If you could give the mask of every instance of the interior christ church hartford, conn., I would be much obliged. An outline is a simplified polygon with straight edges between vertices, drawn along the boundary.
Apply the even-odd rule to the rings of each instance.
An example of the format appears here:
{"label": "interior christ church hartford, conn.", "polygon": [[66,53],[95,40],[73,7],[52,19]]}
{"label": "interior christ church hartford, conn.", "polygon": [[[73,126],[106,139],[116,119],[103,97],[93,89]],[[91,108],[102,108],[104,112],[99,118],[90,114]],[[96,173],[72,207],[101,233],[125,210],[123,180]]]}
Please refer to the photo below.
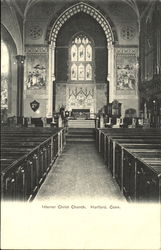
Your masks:
{"label": "interior christ church hartford, conn.", "polygon": [[160,202],[161,198],[161,2],[157,0],[59,0],[1,0],[1,196],[3,201],[25,201],[53,200],[57,198],[97,198],[112,199],[127,203]]}

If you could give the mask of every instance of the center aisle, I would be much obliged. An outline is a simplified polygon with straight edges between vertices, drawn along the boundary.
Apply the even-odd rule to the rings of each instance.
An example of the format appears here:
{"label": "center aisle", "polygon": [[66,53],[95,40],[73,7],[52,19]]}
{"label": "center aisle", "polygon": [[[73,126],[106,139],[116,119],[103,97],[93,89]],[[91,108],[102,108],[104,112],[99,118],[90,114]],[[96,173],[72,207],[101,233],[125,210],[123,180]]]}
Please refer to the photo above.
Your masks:
{"label": "center aisle", "polygon": [[90,198],[101,198],[110,200],[110,199],[114,200],[125,201],[124,197],[121,193],[118,186],[113,179],[108,169],[103,160],[97,151],[94,143],[84,143],[75,143],[67,144],[64,149],[62,155],[58,158],[56,162],[50,171],[34,200],[34,201],[45,200],[66,199],[77,198],[75,199]]}

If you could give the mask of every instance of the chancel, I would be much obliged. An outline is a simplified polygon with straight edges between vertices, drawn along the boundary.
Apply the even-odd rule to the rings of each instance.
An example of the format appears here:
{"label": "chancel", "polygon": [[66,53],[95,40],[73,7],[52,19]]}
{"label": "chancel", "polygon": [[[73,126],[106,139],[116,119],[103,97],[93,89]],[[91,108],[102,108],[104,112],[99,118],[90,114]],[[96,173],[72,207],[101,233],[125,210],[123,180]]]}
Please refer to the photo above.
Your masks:
{"label": "chancel", "polygon": [[1,138],[1,167],[2,200],[37,201],[43,199],[94,197],[99,198],[112,199],[125,202],[160,202],[161,198],[161,2],[157,0],[150,1],[144,0],[104,0],[78,1],[61,0],[2,0],[1,5]]}

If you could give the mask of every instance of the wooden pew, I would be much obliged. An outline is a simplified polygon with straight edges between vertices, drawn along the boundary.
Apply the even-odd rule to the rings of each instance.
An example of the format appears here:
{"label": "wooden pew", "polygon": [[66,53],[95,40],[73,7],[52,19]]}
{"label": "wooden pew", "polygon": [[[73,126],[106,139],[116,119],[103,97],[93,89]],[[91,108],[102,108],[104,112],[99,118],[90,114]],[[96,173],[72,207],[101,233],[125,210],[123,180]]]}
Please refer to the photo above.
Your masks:
{"label": "wooden pew", "polygon": [[[39,144],[41,145],[33,149],[29,148],[25,149],[17,148],[16,149],[10,148],[10,153],[8,150],[4,152],[2,152],[2,158],[11,158],[15,158],[12,163],[8,166],[5,163],[5,169],[3,169],[3,180],[7,181],[5,190],[7,190],[6,194],[7,193],[9,194],[8,190],[10,189],[9,186],[15,182],[16,188],[15,190],[16,194],[15,196],[20,199],[23,198],[23,199],[28,198],[28,197],[32,191],[32,189],[37,189],[39,185],[42,181],[45,174],[46,174],[52,163],[51,158],[51,152],[50,147],[48,147],[50,144],[50,139],[48,145],[43,143]],[[8,181],[12,175],[11,181],[12,179],[12,182],[8,182]],[[21,197],[22,194],[21,190],[25,190],[23,193],[23,197]],[[23,183],[22,179],[27,180]],[[20,160],[22,157],[22,161]],[[3,162],[2,165],[4,166]],[[8,177],[6,176],[9,175]],[[11,197],[6,197],[9,198]]]}
{"label": "wooden pew", "polygon": [[64,129],[34,128],[26,128],[28,129],[20,128],[6,128],[1,131],[2,137],[2,144],[1,163],[2,167],[1,172],[2,194],[2,198],[12,200],[18,199],[23,200],[32,200],[38,189],[42,183],[51,166],[55,160],[57,156],[61,153],[63,146],[65,142],[65,138]]}
{"label": "wooden pew", "polygon": [[158,149],[161,150],[161,144],[145,144],[132,143],[126,144],[128,143],[121,143],[117,142],[116,144],[115,153],[115,178],[121,190],[123,190],[123,168],[124,152],[125,152],[124,149],[135,149],[135,153],[137,149],[139,152],[143,152],[148,149],[150,149],[150,152],[158,150]]}
{"label": "wooden pew", "polygon": [[152,152],[151,149],[143,152],[138,152],[137,153],[135,149],[124,149],[123,168],[123,192],[126,198],[132,201],[139,201],[144,202],[142,201],[148,202],[155,201],[160,202],[161,200],[160,191],[161,193],[161,184],[160,186],[161,178],[161,149],[157,151]]}
{"label": "wooden pew", "polygon": [[157,135],[161,135],[161,130],[159,129],[129,129],[131,130],[123,128],[119,129],[115,128],[116,129],[97,129],[96,132],[96,143],[98,150],[98,151],[103,153],[103,150],[106,143],[106,141],[105,141],[108,136],[126,136],[126,135],[130,136],[134,136],[145,135],[150,137],[151,136]]}
{"label": "wooden pew", "polygon": [[[138,137],[135,136],[130,138],[127,135],[126,137],[121,139],[119,138],[114,137],[109,137],[108,140],[108,144],[106,146],[107,157],[108,161],[107,160],[108,166],[109,168],[114,178],[115,178],[115,171],[116,153],[115,154],[116,147],[116,143],[123,144],[121,143],[132,144],[130,143],[134,144],[138,143],[139,144],[160,144],[161,142],[161,135],[160,137],[158,136],[150,138],[151,137],[144,135],[143,137],[142,135]],[[126,138],[127,137],[129,138]]]}
{"label": "wooden pew", "polygon": [[[137,138],[138,139],[138,143],[144,142],[145,138],[146,138],[147,143],[148,141],[150,142],[158,140],[159,141],[161,137],[161,130],[147,129],[148,130],[138,129],[130,129],[130,135],[129,133],[129,129],[104,129],[102,130],[98,130],[96,136],[97,137],[96,141],[97,145],[99,145],[98,149],[101,153],[106,161],[107,154],[108,156],[108,162],[111,154],[112,157],[112,153],[113,149],[109,150],[110,146],[114,147],[112,146],[114,145],[109,145],[114,143],[111,142],[115,139],[122,139],[126,142],[128,143],[130,138],[130,140],[132,140]],[[98,136],[98,131],[99,131],[99,135]],[[109,161],[108,164],[110,163]],[[108,155],[107,153],[108,151]]]}
{"label": "wooden pew", "polygon": [[115,156],[114,158],[115,152],[115,144],[114,139],[116,140],[121,139],[128,143],[132,140],[138,139],[138,141],[136,142],[140,143],[144,142],[145,139],[146,141],[146,143],[154,142],[154,140],[156,144],[158,139],[158,143],[160,143],[161,137],[161,130],[148,129],[146,130],[130,129],[130,136],[129,134],[129,130],[127,129],[108,129],[104,130],[99,130],[99,142],[98,139],[98,131],[96,137],[97,137],[97,141],[96,143],[100,146],[98,147],[99,153],[100,151],[103,156],[105,161],[106,162],[108,158],[108,165],[110,168],[112,173],[113,165],[111,162],[115,161]]}
{"label": "wooden pew", "polygon": [[[124,129],[104,129],[102,130],[97,130],[96,135],[96,140],[99,145],[98,150],[103,156],[107,164],[111,171],[113,176],[116,180],[121,190],[124,194],[127,199],[137,201],[153,200],[157,201],[160,200],[160,186],[159,181],[155,182],[157,184],[153,190],[159,190],[154,194],[151,187],[150,190],[151,196],[145,188],[141,188],[143,195],[141,195],[141,191],[137,192],[138,188],[137,186],[139,182],[137,180],[136,175],[137,162],[142,161],[144,155],[144,164],[151,167],[150,169],[153,169],[153,173],[157,170],[159,180],[160,168],[161,164],[160,160],[161,154],[161,130],[159,129]],[[126,159],[128,154],[127,149],[134,158],[132,163]],[[155,181],[147,181],[147,183],[152,183]]]}
{"label": "wooden pew", "polygon": [[[136,175],[136,188],[137,186],[136,193],[136,201],[140,201],[145,200],[146,202],[153,201],[158,201],[160,204],[161,200],[161,158],[150,159],[143,158],[138,162],[137,166]],[[142,171],[141,173],[142,176],[146,175],[146,179],[145,177],[140,179],[140,172],[143,169],[141,168],[145,169],[143,173]],[[143,178],[143,183],[142,181]]]}

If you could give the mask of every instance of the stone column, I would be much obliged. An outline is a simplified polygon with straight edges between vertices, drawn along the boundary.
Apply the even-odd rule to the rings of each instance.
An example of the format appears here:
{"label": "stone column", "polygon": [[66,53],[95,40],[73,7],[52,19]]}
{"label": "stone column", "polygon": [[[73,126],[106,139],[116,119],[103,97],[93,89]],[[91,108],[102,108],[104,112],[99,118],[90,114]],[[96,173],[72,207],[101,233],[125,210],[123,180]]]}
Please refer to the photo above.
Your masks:
{"label": "stone column", "polygon": [[51,42],[53,43],[49,44],[49,72],[48,89],[48,96],[47,117],[52,117],[53,115],[53,102],[54,104],[53,100],[54,96],[53,98],[53,85],[55,81],[55,42]]}
{"label": "stone column", "polygon": [[109,103],[109,81],[107,79],[107,83],[106,85],[107,87],[106,86],[107,96],[107,106]]}
{"label": "stone column", "polygon": [[24,81],[24,64],[25,56],[21,55],[17,55],[16,57],[17,63],[17,116],[23,116],[23,97]]}
{"label": "stone column", "polygon": [[52,112],[56,111],[55,110],[56,102],[56,92],[55,77],[55,48],[56,50],[55,42],[53,42],[52,51],[52,72],[51,76],[52,80]]}
{"label": "stone column", "polygon": [[[108,52],[108,73],[107,80],[109,83],[109,100],[107,100],[111,103],[115,98],[115,94],[114,90],[115,86],[115,80],[114,82],[115,73],[114,75],[115,71],[114,58],[114,46],[111,41],[107,46]],[[108,44],[108,41],[107,42]]]}

